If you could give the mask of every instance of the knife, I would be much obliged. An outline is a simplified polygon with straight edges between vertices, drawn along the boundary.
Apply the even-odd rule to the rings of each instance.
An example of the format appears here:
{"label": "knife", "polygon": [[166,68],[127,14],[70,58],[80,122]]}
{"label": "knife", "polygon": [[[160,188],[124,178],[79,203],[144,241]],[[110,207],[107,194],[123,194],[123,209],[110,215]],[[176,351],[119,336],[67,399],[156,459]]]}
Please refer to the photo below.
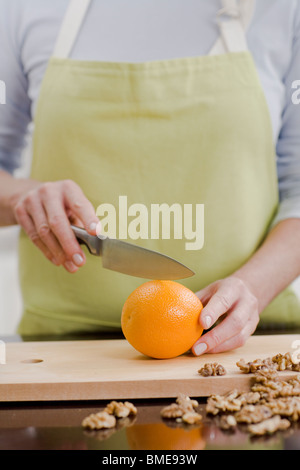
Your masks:
{"label": "knife", "polygon": [[136,245],[115,239],[111,239],[102,235],[96,236],[90,235],[86,230],[72,225],[71,227],[78,241],[81,245],[85,245],[91,254],[102,258],[102,264],[104,268],[125,274],[146,279],[169,280],[183,279],[194,275],[195,273],[185,266],[172,258],[154,251],[140,247]]}

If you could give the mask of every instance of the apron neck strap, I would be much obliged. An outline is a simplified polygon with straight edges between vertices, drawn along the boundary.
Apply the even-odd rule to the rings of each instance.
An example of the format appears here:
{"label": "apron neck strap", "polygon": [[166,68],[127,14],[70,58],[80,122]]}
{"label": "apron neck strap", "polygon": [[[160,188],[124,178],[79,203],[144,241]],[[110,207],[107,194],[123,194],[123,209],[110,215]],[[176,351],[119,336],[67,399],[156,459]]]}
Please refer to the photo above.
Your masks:
{"label": "apron neck strap", "polygon": [[214,55],[227,53],[247,51],[248,47],[246,37],[247,30],[252,20],[255,9],[256,0],[221,0],[222,6],[217,15],[217,22],[220,32],[220,36],[208,55]]}
{"label": "apron neck strap", "polygon": [[54,50],[53,55],[56,58],[61,58],[63,59],[68,58],[71,52],[88,9],[92,0],[70,0],[69,4],[64,17]]}
{"label": "apron neck strap", "polygon": [[[217,21],[220,32],[220,37],[208,55],[213,55],[222,54],[230,52],[238,52],[248,50],[246,38],[246,31],[251,22],[255,7],[256,0],[221,0],[222,6],[217,15]],[[53,54],[54,58],[60,58],[64,59],[69,57],[77,37],[80,29],[92,0],[70,0],[56,43]]]}

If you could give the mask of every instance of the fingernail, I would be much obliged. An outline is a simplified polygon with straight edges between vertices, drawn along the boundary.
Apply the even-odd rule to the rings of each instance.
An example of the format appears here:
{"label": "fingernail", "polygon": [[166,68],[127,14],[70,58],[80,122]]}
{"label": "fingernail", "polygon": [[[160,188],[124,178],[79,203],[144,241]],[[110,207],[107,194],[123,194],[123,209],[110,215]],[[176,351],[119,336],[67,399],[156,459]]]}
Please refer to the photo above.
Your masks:
{"label": "fingernail", "polygon": [[75,254],[72,259],[74,260],[72,261],[76,264],[74,265],[81,266],[84,260],[83,259],[81,255],[77,254]]}
{"label": "fingernail", "polygon": [[100,221],[99,221],[96,227],[96,233],[99,238],[101,236],[102,226]]}
{"label": "fingernail", "polygon": [[72,272],[77,271],[78,267],[70,261],[68,261],[64,263],[64,266],[67,270]]}
{"label": "fingernail", "polygon": [[206,315],[203,320],[204,328],[206,329],[210,328],[211,324],[212,326],[213,321],[211,316],[207,315]]}
{"label": "fingernail", "polygon": [[194,346],[194,351],[195,355],[198,355],[196,356],[203,354],[207,349],[207,345],[204,343],[200,343]]}
{"label": "fingernail", "polygon": [[89,227],[89,229],[91,232],[95,232],[97,228],[97,223],[91,223]]}

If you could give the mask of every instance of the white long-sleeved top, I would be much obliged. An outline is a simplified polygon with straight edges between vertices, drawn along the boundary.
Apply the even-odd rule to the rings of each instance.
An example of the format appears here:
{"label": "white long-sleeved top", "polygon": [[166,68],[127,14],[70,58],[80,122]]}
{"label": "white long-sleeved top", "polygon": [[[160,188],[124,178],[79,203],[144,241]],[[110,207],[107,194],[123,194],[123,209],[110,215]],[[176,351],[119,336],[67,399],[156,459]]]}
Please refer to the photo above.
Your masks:
{"label": "white long-sleeved top", "polygon": [[[219,31],[215,20],[217,12],[220,8],[220,0],[93,0],[72,52],[70,59],[100,61],[137,62],[207,55],[218,37]],[[274,222],[292,217],[300,218],[300,107],[292,97],[296,90],[291,87],[295,81],[300,80],[300,0],[257,0],[255,13],[247,34],[249,48],[253,55],[269,107],[273,130],[274,143],[276,147],[280,202],[279,212]],[[22,150],[24,146],[29,124],[33,121],[40,88],[69,0],[0,0],[0,79],[6,83],[6,105],[0,105],[0,168],[12,172],[19,167]]]}

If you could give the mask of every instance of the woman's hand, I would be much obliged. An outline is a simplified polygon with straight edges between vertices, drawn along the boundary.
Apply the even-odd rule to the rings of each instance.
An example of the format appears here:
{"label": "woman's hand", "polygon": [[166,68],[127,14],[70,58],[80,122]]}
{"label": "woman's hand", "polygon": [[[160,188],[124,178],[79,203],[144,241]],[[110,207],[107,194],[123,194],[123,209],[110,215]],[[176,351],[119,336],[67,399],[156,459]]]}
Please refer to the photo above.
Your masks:
{"label": "woman's hand", "polygon": [[276,296],[300,276],[300,219],[287,219],[280,222],[271,230],[263,243],[250,259],[231,276],[210,285],[197,293],[204,306],[199,320],[205,330],[214,325],[216,321],[220,320],[216,326],[202,336],[194,345],[192,351],[196,356],[206,352],[217,353],[233,349],[242,346],[255,330],[258,324],[260,314]]}
{"label": "woman's hand", "polygon": [[232,276],[215,282],[197,293],[204,306],[199,320],[204,329],[208,329],[216,323],[218,319],[222,320],[213,328],[202,336],[194,345],[192,350],[195,355],[199,355],[207,352],[212,353],[217,353],[234,349],[243,345],[256,329],[259,319],[258,300],[244,281],[237,277]]}
{"label": "woman's hand", "polygon": [[74,273],[85,264],[86,258],[70,226],[72,224],[80,226],[84,228],[92,235],[96,235],[96,227],[99,222],[92,205],[87,199],[78,185],[69,179],[63,181],[34,184],[32,188],[26,188],[26,191],[19,193],[17,198],[13,198],[12,209],[15,218],[17,222],[24,230],[33,243],[37,246],[49,261],[58,266],[63,265],[68,272]]}

